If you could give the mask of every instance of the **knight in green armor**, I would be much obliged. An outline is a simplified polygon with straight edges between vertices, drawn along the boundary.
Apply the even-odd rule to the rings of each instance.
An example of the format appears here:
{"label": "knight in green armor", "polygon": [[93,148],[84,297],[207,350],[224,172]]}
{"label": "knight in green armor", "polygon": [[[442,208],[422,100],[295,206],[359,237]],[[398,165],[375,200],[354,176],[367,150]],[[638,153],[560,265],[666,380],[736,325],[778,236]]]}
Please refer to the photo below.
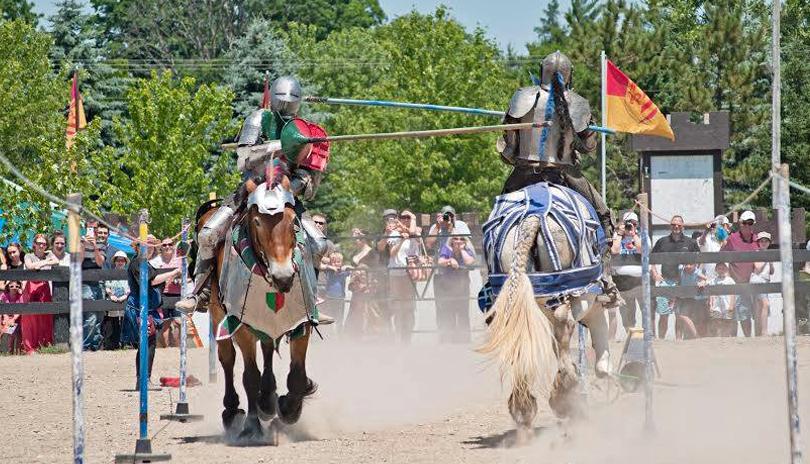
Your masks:
{"label": "knight in green armor", "polygon": [[[281,150],[280,135],[285,124],[297,117],[301,102],[301,86],[295,78],[284,76],[275,80],[271,87],[271,109],[260,109],[253,112],[246,119],[239,134],[237,144],[237,167],[242,174],[242,183],[236,193],[226,200],[207,222],[197,236],[198,250],[194,274],[195,286],[192,295],[177,303],[176,308],[187,312],[207,307],[210,295],[209,275],[213,267],[216,247],[222,242],[237,210],[243,205],[247,197],[247,185],[252,182],[257,185],[264,181],[265,168],[273,156]],[[323,167],[315,168],[293,159],[289,160],[291,190],[296,199],[310,200],[314,198],[322,176]],[[301,201],[295,201],[295,208],[314,262],[319,262],[327,247],[326,237],[316,226],[304,209]],[[330,323],[334,320],[320,313],[319,323]],[[315,273],[301,271],[302,278],[307,278]],[[267,149],[253,150],[256,145],[267,145]],[[314,289],[314,283],[308,282],[309,286]]]}

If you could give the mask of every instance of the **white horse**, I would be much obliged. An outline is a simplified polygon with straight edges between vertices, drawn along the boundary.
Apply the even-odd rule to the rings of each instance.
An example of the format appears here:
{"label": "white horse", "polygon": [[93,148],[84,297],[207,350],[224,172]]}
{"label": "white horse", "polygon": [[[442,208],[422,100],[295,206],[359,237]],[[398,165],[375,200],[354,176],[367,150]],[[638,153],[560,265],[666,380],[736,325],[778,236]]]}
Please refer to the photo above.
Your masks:
{"label": "white horse", "polygon": [[[582,322],[590,331],[597,362],[595,368],[596,374],[601,377],[610,373],[607,324],[602,306],[592,293],[574,293],[564,298],[562,303],[552,309],[547,308],[548,298],[536,298],[527,272],[549,273],[555,270],[551,257],[547,250],[546,241],[552,241],[557,251],[557,271],[570,269],[578,251],[581,257],[587,254],[574,249],[561,224],[549,214],[546,218],[545,233],[537,216],[528,216],[513,226],[507,233],[505,242],[513,246],[503,246],[498,257],[501,269],[508,270],[508,276],[493,305],[485,315],[489,323],[488,338],[479,351],[493,356],[499,365],[502,378],[508,378],[512,388],[508,403],[509,410],[518,427],[518,439],[524,442],[531,434],[532,424],[537,412],[537,399],[548,399],[550,407],[560,418],[578,413],[581,401],[577,392],[578,374],[569,349],[570,339],[577,322]],[[589,207],[582,197],[574,197],[583,216],[588,217]],[[580,223],[578,233],[584,237],[584,223]],[[582,240],[580,247],[589,245]],[[596,264],[592,258],[590,264]]]}

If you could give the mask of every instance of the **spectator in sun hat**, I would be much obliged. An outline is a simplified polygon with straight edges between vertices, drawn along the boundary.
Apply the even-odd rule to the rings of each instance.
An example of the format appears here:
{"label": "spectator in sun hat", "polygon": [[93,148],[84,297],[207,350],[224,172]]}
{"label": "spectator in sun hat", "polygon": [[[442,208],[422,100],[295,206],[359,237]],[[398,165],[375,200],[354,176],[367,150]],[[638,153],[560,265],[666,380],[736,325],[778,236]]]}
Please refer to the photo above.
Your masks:
{"label": "spectator in sun hat", "polygon": [[[701,252],[719,252],[722,248],[730,234],[730,222],[726,216],[722,215],[718,215],[712,221],[707,224],[700,238],[697,239]],[[702,266],[704,275],[711,280],[715,275],[715,263],[704,263]]]}
{"label": "spectator in sun hat", "polygon": [[[121,310],[108,311],[102,323],[103,345],[106,350],[117,349],[121,347],[121,334],[122,320],[124,313],[123,309],[126,301],[130,293],[128,282],[125,278],[121,280],[109,280],[105,281],[105,292],[109,300],[120,304]],[[112,256],[113,269],[126,269],[129,263],[129,259],[125,252],[119,250]]]}
{"label": "spectator in sun hat", "polygon": [[[754,227],[757,218],[752,211],[746,210],[740,215],[738,223],[738,230],[729,236],[721,251],[756,251],[760,248],[755,238]],[[753,295],[749,294],[740,294],[736,300],[735,315],[736,320],[741,326],[746,337],[751,336],[752,331],[753,303]],[[749,283],[754,267],[754,262],[736,262],[729,265],[730,276],[737,284]]]}
{"label": "spectator in sun hat", "polygon": [[[760,336],[767,335],[767,321],[769,313],[769,298],[767,293],[756,293],[753,295],[754,313],[754,327],[756,336]],[[774,266],[772,262],[758,262],[754,264],[754,269],[749,280],[750,283],[769,283],[775,271]],[[755,238],[760,250],[767,250],[770,246],[772,242],[772,237],[770,233],[763,231],[756,234]]]}

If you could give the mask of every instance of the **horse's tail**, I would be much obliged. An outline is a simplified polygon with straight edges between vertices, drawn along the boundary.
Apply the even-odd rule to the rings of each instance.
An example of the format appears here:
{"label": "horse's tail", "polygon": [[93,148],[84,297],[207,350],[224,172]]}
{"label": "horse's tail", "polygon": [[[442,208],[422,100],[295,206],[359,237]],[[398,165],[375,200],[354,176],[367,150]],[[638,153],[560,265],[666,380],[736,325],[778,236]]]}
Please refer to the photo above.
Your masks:
{"label": "horse's tail", "polygon": [[532,246],[540,227],[540,219],[532,216],[522,221],[517,232],[515,253],[510,273],[487,317],[492,317],[489,327],[487,342],[476,351],[491,355],[499,365],[502,378],[509,377],[512,387],[512,393],[509,399],[510,411],[523,411],[536,410],[534,392],[545,398],[549,395],[557,369],[557,361],[555,340],[551,323],[538,306],[534,297],[532,285],[526,272],[526,268]]}

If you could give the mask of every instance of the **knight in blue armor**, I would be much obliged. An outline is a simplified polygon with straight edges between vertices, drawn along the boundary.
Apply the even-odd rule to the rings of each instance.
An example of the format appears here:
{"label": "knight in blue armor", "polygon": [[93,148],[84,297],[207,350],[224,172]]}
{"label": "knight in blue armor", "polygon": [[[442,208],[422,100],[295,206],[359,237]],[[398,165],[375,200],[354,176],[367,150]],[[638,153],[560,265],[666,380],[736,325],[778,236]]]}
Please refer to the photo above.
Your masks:
{"label": "knight in blue armor", "polygon": [[[599,193],[582,174],[579,167],[579,156],[593,152],[597,146],[596,134],[588,128],[592,121],[589,102],[571,89],[573,67],[570,59],[559,50],[545,57],[542,63],[540,85],[520,88],[512,96],[503,123],[552,122],[549,127],[535,127],[514,131],[508,131],[498,140],[497,147],[503,161],[514,168],[505,183],[502,194],[510,193],[539,182],[547,182],[568,187],[579,193],[594,207],[606,237],[612,237],[614,229],[611,211]],[[621,298],[608,272],[604,272],[603,283],[607,297],[605,303],[608,307],[616,306],[621,303]]]}
{"label": "knight in blue armor", "polygon": [[[199,233],[197,239],[198,250],[194,273],[195,287],[192,295],[177,303],[176,308],[187,312],[206,308],[210,297],[210,274],[213,268],[216,247],[223,241],[237,210],[243,206],[247,198],[250,184],[258,185],[264,182],[265,168],[275,153],[281,150],[280,135],[285,124],[297,116],[300,107],[302,96],[300,84],[295,78],[284,76],[275,80],[270,89],[271,109],[257,109],[247,117],[237,138],[237,167],[242,174],[243,181],[237,191],[221,205]],[[293,160],[289,160],[291,189],[296,199],[310,200],[314,198],[322,176],[322,170],[298,164]],[[305,211],[301,201],[295,201],[295,208],[314,262],[319,262],[327,248],[327,239]],[[333,322],[331,318],[321,313],[318,321],[323,324]],[[254,146],[267,144],[267,149],[253,150]],[[301,273],[302,278],[315,273]],[[315,288],[314,283],[308,283],[310,287]]]}

